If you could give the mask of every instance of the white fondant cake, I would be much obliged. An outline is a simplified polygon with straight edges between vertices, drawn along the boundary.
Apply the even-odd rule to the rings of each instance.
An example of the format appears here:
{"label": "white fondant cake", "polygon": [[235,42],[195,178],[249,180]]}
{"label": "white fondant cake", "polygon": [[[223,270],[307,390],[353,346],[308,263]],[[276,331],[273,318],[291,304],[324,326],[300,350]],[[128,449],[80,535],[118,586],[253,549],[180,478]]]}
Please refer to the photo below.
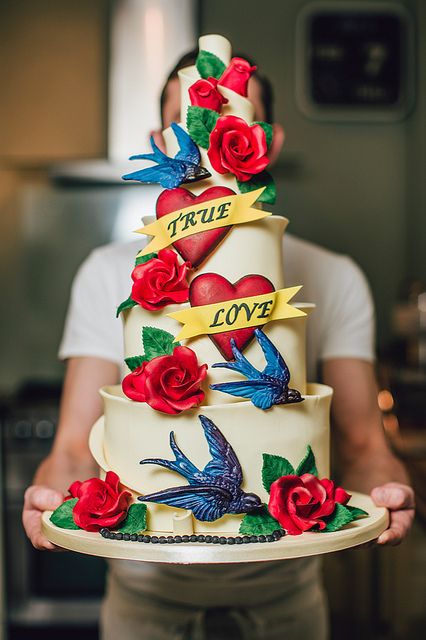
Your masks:
{"label": "white fondant cake", "polygon": [[[136,498],[184,485],[186,481],[175,471],[156,464],[140,464],[141,460],[149,458],[173,460],[168,434],[173,430],[177,445],[189,460],[201,471],[213,458],[198,416],[203,415],[211,420],[234,450],[242,469],[241,490],[257,495],[262,503],[268,503],[268,494],[262,481],[262,453],[284,457],[296,468],[310,446],[314,454],[319,477],[329,477],[329,412],[332,390],[324,385],[306,383],[305,347],[305,328],[314,304],[297,305],[306,314],[301,317],[289,317],[268,322],[263,327],[264,332],[285,360],[291,375],[289,385],[303,395],[303,402],[278,403],[266,410],[260,409],[249,399],[210,389],[208,385],[241,381],[241,373],[224,368],[212,368],[213,363],[223,362],[223,357],[209,335],[202,334],[180,342],[195,352],[199,364],[208,364],[207,376],[202,385],[205,395],[201,405],[173,415],[155,409],[145,402],[139,402],[126,397],[119,386],[101,389],[105,409],[102,449],[102,456],[98,456],[99,443],[91,443],[93,452],[103,468],[102,473],[112,470],[119,475],[122,486],[129,489]],[[235,225],[197,269],[188,272],[189,283],[201,274],[220,274],[232,284],[252,273],[269,279],[277,292],[285,287],[285,276],[283,272],[282,237],[288,221],[281,216],[270,216],[254,221]],[[164,504],[147,502],[147,526],[149,531],[176,533],[182,531],[181,521],[185,520],[185,531],[238,533],[244,514],[228,513],[214,520],[197,520],[188,511]],[[126,359],[139,357],[143,350],[141,341],[142,327],[155,327],[176,336],[181,328],[180,323],[167,314],[190,307],[190,302],[172,304],[154,311],[135,305],[122,311]],[[192,194],[199,195],[212,186],[228,187],[238,194],[239,190],[235,175],[231,172],[221,174],[213,169],[207,150],[199,146],[202,167],[207,168],[212,177],[184,185]],[[228,86],[218,86],[217,90],[228,100],[222,107],[221,116],[233,115],[251,124],[255,118],[252,102]],[[220,36],[204,36],[200,41],[200,50],[216,55],[228,67],[232,51],[229,42]],[[196,65],[179,71],[182,120],[191,104],[188,90],[200,77]],[[244,350],[244,356],[259,372],[265,368],[265,354],[254,338]],[[169,127],[164,133],[168,157],[172,158],[180,151],[175,131]]]}
{"label": "white fondant cake", "polygon": [[[342,549],[371,540],[388,525],[385,509],[379,513],[366,495],[349,506],[350,495],[329,478],[329,417],[332,388],[306,381],[306,324],[315,304],[291,302],[301,286],[286,287],[282,250],[287,220],[261,208],[275,201],[275,184],[267,170],[274,147],[272,124],[260,121],[248,97],[248,81],[257,68],[248,61],[231,55],[231,45],[223,36],[203,36],[195,65],[179,70],[183,124],[172,123],[164,133],[165,153],[151,140],[152,153],[134,156],[130,159],[151,162],[122,179],[161,184],[164,189],[157,200],[155,215],[143,219],[144,227],[138,231],[150,237],[142,244],[129,279],[130,296],[118,305],[124,328],[125,362],[129,370],[119,385],[100,389],[105,411],[93,427],[88,442],[101,476],[71,483],[69,494],[53,513],[43,514],[42,529],[50,541],[69,549],[111,557],[161,562],[210,563],[260,561],[312,555]],[[375,515],[340,532],[353,521],[366,515],[365,504]],[[280,540],[288,535],[303,541]],[[300,535],[307,531],[328,535]]]}

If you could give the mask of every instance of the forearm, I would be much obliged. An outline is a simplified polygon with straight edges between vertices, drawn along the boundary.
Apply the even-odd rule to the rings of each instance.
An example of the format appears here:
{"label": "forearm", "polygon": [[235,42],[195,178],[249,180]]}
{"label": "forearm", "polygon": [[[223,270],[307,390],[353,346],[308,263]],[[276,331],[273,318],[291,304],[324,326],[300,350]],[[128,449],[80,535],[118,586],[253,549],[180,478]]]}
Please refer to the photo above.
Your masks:
{"label": "forearm", "polygon": [[399,544],[409,531],[414,515],[414,495],[409,483],[408,476],[402,463],[395,457],[390,449],[383,430],[381,415],[377,402],[377,388],[373,366],[365,361],[346,358],[326,361],[323,365],[324,381],[334,388],[335,392],[332,408],[333,434],[336,456],[336,470],[341,473],[338,482],[350,491],[358,491],[370,495],[377,506],[386,507],[389,511],[389,528],[378,537],[378,544]]}
{"label": "forearm", "polygon": [[99,358],[87,357],[69,359],[61,404],[60,416],[53,446],[51,453],[40,465],[33,479],[33,485],[26,490],[22,517],[25,530],[33,545],[38,549],[51,550],[55,548],[42,532],[42,515],[44,511],[54,510],[61,504],[71,484],[77,480],[84,481],[99,474],[88,445],[88,441],[91,428],[102,412],[102,404],[99,398],[98,390],[101,386],[115,383],[118,377],[118,368],[116,364]]}
{"label": "forearm", "polygon": [[373,365],[352,359],[336,360],[324,363],[324,380],[335,389],[332,407],[332,429],[335,458],[335,467],[340,482],[349,489],[368,493],[375,487],[390,482],[410,483],[403,465],[392,452],[386,439],[382,423],[382,417],[377,401],[377,388]]}
{"label": "forearm", "polygon": [[83,481],[87,479],[98,475],[98,467],[88,451],[85,455],[77,455],[67,452],[60,453],[56,452],[52,452],[40,465],[37,470],[33,480],[33,484],[46,486],[59,491],[64,494],[68,492],[68,487],[76,480]]}
{"label": "forearm", "polygon": [[410,484],[408,475],[404,466],[398,458],[385,446],[380,448],[365,449],[357,456],[351,455],[348,460],[341,459],[339,467],[341,480],[342,485],[347,489],[369,494],[374,487],[380,486],[390,482],[398,482],[404,484]]}
{"label": "forearm", "polygon": [[369,493],[375,487],[391,482],[398,482],[404,484],[409,484],[409,477],[403,464],[393,453],[386,439],[382,425],[381,415],[378,410],[373,410],[370,415],[365,417],[362,424],[353,423],[352,428],[352,438],[347,437],[348,431],[343,433],[336,428],[336,467],[342,483],[347,488],[365,493]]}
{"label": "forearm", "polygon": [[34,478],[34,484],[47,486],[63,492],[76,480],[83,481],[98,474],[97,467],[89,450],[88,441],[91,428],[102,412],[102,405],[98,390],[102,385],[115,383],[118,375],[118,367],[113,363],[97,358],[73,358],[68,363],[61,406],[59,423],[52,451],[39,467]]}

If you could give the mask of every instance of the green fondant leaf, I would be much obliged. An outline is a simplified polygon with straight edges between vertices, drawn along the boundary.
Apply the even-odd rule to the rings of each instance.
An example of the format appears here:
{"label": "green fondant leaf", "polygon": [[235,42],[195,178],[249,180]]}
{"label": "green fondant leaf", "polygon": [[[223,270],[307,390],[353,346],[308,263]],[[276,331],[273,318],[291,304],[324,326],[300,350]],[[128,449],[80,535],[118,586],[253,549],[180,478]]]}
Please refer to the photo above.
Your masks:
{"label": "green fondant leaf", "polygon": [[138,355],[140,356],[135,356],[129,357],[125,359],[125,362],[131,371],[133,371],[142,365],[142,363],[148,361],[148,358],[144,355]]}
{"label": "green fondant leaf", "polygon": [[216,111],[198,106],[189,106],[187,113],[187,128],[189,134],[196,144],[208,150],[210,142],[209,138],[211,132],[214,128],[219,115]]}
{"label": "green fondant leaf", "polygon": [[246,535],[267,535],[271,534],[278,529],[281,529],[281,526],[269,513],[265,504],[262,508],[251,513],[247,513],[244,517],[239,528],[239,533]]}
{"label": "green fondant leaf", "polygon": [[331,532],[336,531],[340,529],[344,526],[352,521],[356,518],[352,512],[343,505],[336,503],[335,509],[332,515],[323,519],[327,523],[325,528],[319,532]]}
{"label": "green fondant leaf", "polygon": [[354,517],[354,519],[356,519],[363,516],[369,516],[368,512],[364,511],[363,509],[348,505],[344,505],[352,514]]}
{"label": "green fondant leaf", "polygon": [[119,315],[123,310],[131,308],[137,305],[137,304],[129,295],[129,298],[122,302],[117,309],[116,316],[117,318]]}
{"label": "green fondant leaf", "polygon": [[262,480],[264,488],[269,492],[271,484],[280,477],[288,475],[294,475],[295,473],[294,468],[288,460],[278,455],[266,454],[264,452],[263,457]]}
{"label": "green fondant leaf", "polygon": [[132,504],[129,509],[126,518],[118,530],[120,533],[136,534],[146,529],[146,518],[147,506],[142,503],[137,504]]}
{"label": "green fondant leaf", "polygon": [[271,175],[266,170],[261,173],[256,175],[250,180],[245,182],[237,181],[238,186],[241,193],[246,193],[266,186],[266,188],[260,196],[257,201],[269,204],[274,204],[276,199],[276,189],[274,181]]}
{"label": "green fondant leaf", "polygon": [[179,346],[179,343],[175,342],[175,337],[168,332],[158,328],[145,326],[142,330],[142,340],[146,359],[150,360],[158,356],[173,354],[174,347]]}
{"label": "green fondant leaf", "polygon": [[318,478],[318,471],[316,466],[315,457],[311,447],[308,445],[306,454],[298,466],[296,471],[296,475],[300,476],[307,473],[312,474]]}
{"label": "green fondant leaf", "polygon": [[135,262],[135,266],[139,266],[137,265],[143,264],[154,258],[155,258],[159,255],[156,253],[150,253],[143,256],[137,256]]}
{"label": "green fondant leaf", "polygon": [[219,57],[212,53],[204,50],[200,50],[196,60],[196,67],[201,77],[205,79],[209,77],[213,77],[219,79],[223,73],[225,71],[226,67],[222,60]]}
{"label": "green fondant leaf", "polygon": [[78,500],[78,498],[73,498],[63,502],[52,514],[49,520],[56,526],[63,529],[69,529],[76,530],[81,529],[75,523],[73,517],[72,511],[74,507]]}
{"label": "green fondant leaf", "polygon": [[269,148],[272,142],[273,134],[273,129],[271,124],[261,121],[257,121],[252,124],[256,124],[260,126],[261,126],[265,133],[267,146]]}

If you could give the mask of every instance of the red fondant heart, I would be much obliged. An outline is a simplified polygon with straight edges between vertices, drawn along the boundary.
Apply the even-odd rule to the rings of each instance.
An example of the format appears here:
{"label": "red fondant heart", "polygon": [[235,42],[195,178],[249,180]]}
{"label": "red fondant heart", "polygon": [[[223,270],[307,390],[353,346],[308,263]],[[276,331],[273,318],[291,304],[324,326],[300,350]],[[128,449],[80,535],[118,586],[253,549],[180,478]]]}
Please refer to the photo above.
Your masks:
{"label": "red fondant heart", "polygon": [[[196,196],[186,189],[181,187],[163,191],[158,198],[156,206],[156,211],[157,219],[171,212],[187,207],[192,206],[229,195],[235,195],[234,191],[225,187],[212,187],[206,190],[198,196]],[[198,267],[203,261],[216,247],[231,229],[231,225],[219,228],[201,232],[176,241],[173,245],[183,259],[190,262],[193,268]]]}
{"label": "red fondant heart", "polygon": [[[275,290],[271,282],[262,275],[247,275],[233,284],[219,274],[209,273],[197,276],[190,285],[189,296],[190,303],[193,307],[269,293]],[[242,351],[253,338],[255,327],[246,328],[226,331],[209,336],[226,360],[233,359],[230,339],[234,338],[237,347]]]}

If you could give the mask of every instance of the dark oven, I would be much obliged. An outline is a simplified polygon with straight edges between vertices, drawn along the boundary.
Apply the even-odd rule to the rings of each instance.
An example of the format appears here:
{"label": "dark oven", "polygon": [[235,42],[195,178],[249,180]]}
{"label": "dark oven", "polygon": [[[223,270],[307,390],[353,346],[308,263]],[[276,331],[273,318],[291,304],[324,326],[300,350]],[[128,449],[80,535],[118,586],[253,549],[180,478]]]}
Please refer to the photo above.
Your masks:
{"label": "dark oven", "polygon": [[67,630],[74,636],[78,628],[80,638],[95,638],[101,598],[104,590],[105,562],[101,559],[68,552],[54,553],[36,551],[26,538],[20,521],[25,488],[30,484],[35,470],[40,462],[49,452],[56,428],[60,388],[54,385],[26,384],[3,408],[2,414],[4,510],[4,549],[6,577],[8,640],[39,637],[37,631],[45,638],[49,638],[49,631],[56,634],[60,627],[63,640],[68,637]]}

